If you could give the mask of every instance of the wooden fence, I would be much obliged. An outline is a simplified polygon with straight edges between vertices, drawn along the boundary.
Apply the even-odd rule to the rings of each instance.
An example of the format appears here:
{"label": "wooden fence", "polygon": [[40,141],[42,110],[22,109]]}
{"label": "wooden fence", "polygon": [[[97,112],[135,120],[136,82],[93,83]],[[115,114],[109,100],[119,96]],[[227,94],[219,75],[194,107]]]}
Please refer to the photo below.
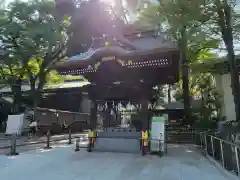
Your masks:
{"label": "wooden fence", "polygon": [[38,123],[39,132],[42,134],[46,133],[49,129],[53,133],[60,133],[64,131],[66,131],[66,129],[64,129],[64,125],[71,128],[72,132],[80,132],[87,128],[90,128],[90,114],[86,113],[82,113],[65,111],[57,110],[53,109],[37,108],[37,109],[35,113],[35,118]]}

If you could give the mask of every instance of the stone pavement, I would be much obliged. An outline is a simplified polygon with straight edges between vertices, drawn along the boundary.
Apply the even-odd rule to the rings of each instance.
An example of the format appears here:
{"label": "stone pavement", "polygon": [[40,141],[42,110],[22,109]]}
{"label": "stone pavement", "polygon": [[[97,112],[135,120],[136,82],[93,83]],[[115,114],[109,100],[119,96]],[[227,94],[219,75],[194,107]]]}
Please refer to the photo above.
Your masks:
{"label": "stone pavement", "polygon": [[0,156],[0,178],[4,180],[233,180],[234,178],[223,172],[223,170],[217,168],[204,157],[195,151],[194,147],[171,145],[169,148],[168,155],[164,157],[152,156],[148,155],[143,157],[139,154],[109,153],[95,152],[89,153],[84,149],[78,152],[74,152],[73,147],[68,146],[60,148],[56,148],[48,151],[41,150],[29,152],[21,155],[12,157]]}

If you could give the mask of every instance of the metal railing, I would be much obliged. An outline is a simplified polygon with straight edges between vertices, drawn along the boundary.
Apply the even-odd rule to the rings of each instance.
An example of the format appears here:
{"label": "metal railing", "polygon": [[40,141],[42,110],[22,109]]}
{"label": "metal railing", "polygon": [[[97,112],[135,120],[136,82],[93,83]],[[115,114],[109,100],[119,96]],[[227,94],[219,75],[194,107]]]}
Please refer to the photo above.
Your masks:
{"label": "metal railing", "polygon": [[203,133],[196,133],[195,138],[196,136],[196,143],[204,150],[204,154],[210,156],[215,160],[221,164],[225,169],[232,172],[238,176],[240,177],[240,173],[239,160],[240,162],[239,156],[240,150],[240,146],[217,137],[213,136],[214,135],[209,135],[205,132],[201,132]]}

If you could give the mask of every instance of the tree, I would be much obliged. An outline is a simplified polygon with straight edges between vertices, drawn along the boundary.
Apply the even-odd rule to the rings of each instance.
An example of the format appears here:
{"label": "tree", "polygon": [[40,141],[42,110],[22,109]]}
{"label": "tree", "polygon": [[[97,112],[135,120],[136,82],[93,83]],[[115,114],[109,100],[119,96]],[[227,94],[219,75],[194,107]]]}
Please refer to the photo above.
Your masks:
{"label": "tree", "polygon": [[19,60],[19,56],[15,56],[15,51],[12,47],[8,42],[5,43],[6,38],[10,38],[6,36],[5,35],[4,33],[7,27],[9,31],[8,33],[12,35],[14,34],[15,30],[13,27],[8,24],[8,17],[6,17],[6,15],[5,4],[3,3],[0,8],[0,39],[1,43],[0,48],[0,61],[1,59],[0,74],[1,82],[0,82],[3,87],[7,85],[10,85],[13,95],[14,102],[13,103],[12,113],[16,112],[18,111],[21,100],[21,83],[24,78],[27,78],[22,70],[23,67]]}
{"label": "tree", "polygon": [[25,74],[26,74],[29,80],[31,88],[31,95],[34,107],[36,107],[40,99],[40,93],[44,86],[52,65],[64,57],[65,47],[67,40],[66,31],[69,23],[65,20],[58,19],[56,16],[55,5],[52,1],[46,0],[36,0],[38,1],[24,2],[16,1],[9,5],[9,9],[4,11],[4,17],[1,22],[1,39],[8,56],[7,58],[13,57],[15,61],[20,66],[19,79],[22,79]]}
{"label": "tree", "polygon": [[[211,120],[216,119],[220,119],[221,111],[220,113],[221,107],[221,95],[217,89],[214,77],[211,73],[193,73],[189,78],[189,88],[190,92],[189,96],[192,103],[192,113],[195,120],[200,120],[200,124],[198,125],[204,124],[205,128],[209,125],[212,125],[213,121]],[[177,101],[182,101],[183,99],[183,95],[182,91],[181,86],[182,81],[180,81],[177,86],[174,96]]]}
{"label": "tree", "polygon": [[214,33],[215,37],[217,35],[221,36],[226,48],[230,74],[231,74],[231,84],[232,92],[234,99],[236,118],[237,121],[240,121],[240,88],[238,71],[236,65],[236,59],[234,49],[234,35],[239,35],[239,31],[238,26],[239,28],[240,17],[236,10],[234,12],[234,7],[237,3],[237,1],[220,0],[217,0],[213,1],[206,1],[206,3],[205,7],[208,14],[211,18],[209,23],[213,24],[209,27],[210,33]]}
{"label": "tree", "polygon": [[159,85],[155,87],[152,89],[152,94],[151,105],[153,109],[160,104],[164,104],[164,93],[163,91],[164,87]]}
{"label": "tree", "polygon": [[18,112],[22,98],[21,89],[21,85],[23,80],[26,79],[26,74],[22,73],[21,69],[22,67],[19,62],[14,59],[14,57],[9,57],[8,53],[0,56],[1,60],[0,75],[1,80],[0,85],[1,83],[2,87],[10,86],[13,96],[13,104],[12,113],[14,113]]}
{"label": "tree", "polygon": [[[69,1],[67,0],[56,0],[57,4],[58,13],[60,17],[67,15],[71,17],[71,24],[68,31],[69,37],[67,53],[68,56],[74,56],[87,51],[92,47],[96,39],[103,38],[103,37],[110,41],[114,41],[130,49],[137,49],[137,47],[131,43],[128,39],[123,36],[122,29],[124,28],[126,21],[126,12],[121,10],[121,0],[115,0],[116,3],[120,4],[120,6],[115,6],[119,9],[115,9],[109,4],[107,4],[103,1],[99,0],[88,0],[90,1],[80,0]],[[95,12],[93,17],[92,12]],[[81,41],[78,40],[81,39]]]}
{"label": "tree", "polygon": [[219,43],[219,39],[209,39],[206,35],[202,26],[209,18],[204,12],[202,6],[204,3],[204,1],[191,1],[185,0],[169,1],[162,1],[157,5],[153,5],[141,11],[140,16],[138,23],[142,24],[142,23],[156,27],[160,33],[168,35],[167,38],[175,42],[179,49],[181,53],[181,68],[182,84],[184,104],[185,116],[185,120],[188,120],[191,115],[190,107],[189,88],[189,68],[188,66],[189,62],[197,60],[197,58],[201,52],[209,51],[209,49],[217,47]]}

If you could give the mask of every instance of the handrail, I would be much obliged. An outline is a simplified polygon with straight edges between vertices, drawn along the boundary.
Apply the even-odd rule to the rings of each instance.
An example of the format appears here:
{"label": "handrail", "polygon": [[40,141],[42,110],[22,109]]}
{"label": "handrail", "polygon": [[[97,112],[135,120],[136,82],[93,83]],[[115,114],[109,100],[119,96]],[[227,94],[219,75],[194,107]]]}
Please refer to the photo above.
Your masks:
{"label": "handrail", "polygon": [[[228,141],[215,136],[207,134],[207,136],[209,136],[213,138],[214,139],[216,139],[225,143],[232,146],[238,146],[236,147],[240,148],[240,146],[232,142],[230,142]],[[204,133],[208,133],[206,132],[200,132],[200,134]]]}
{"label": "handrail", "polygon": [[[209,156],[211,156],[218,162],[220,162],[223,167],[228,170],[232,172],[235,172],[238,177],[240,177],[240,166],[239,162],[240,162],[239,156],[240,150],[240,146],[236,144],[220,138],[213,135],[208,134],[205,132],[201,132],[196,134],[197,135],[199,135],[200,141],[200,148],[201,146],[204,150],[204,153]],[[196,142],[199,146],[199,143],[197,143],[197,139],[196,138]]]}
{"label": "handrail", "polygon": [[240,146],[236,144],[225,140],[211,135],[208,136],[211,136],[213,138],[223,142],[232,146],[236,146],[236,147],[240,148]]}

